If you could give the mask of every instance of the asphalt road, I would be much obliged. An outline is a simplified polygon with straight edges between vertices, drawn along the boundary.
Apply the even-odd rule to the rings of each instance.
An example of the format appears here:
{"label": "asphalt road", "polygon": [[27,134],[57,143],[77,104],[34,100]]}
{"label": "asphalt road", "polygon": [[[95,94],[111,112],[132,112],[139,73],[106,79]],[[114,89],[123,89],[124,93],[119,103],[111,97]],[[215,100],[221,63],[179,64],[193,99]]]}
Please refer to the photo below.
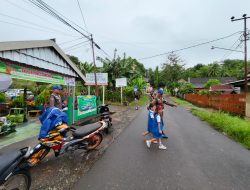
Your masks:
{"label": "asphalt road", "polygon": [[144,107],[139,111],[141,112],[133,122],[132,122],[94,165],[88,173],[80,178],[74,189],[79,190],[85,189],[98,190],[148,190],[152,189],[157,190],[164,190],[168,189],[173,190],[232,190],[250,190],[250,152],[231,140],[227,137],[213,129],[205,123],[201,121],[184,108],[172,108],[168,107],[165,111],[164,119],[167,126],[165,126],[169,137],[168,141],[164,140],[164,144],[168,146],[168,150],[159,150],[157,145],[153,145],[150,149],[146,147],[145,140],[142,135],[146,128],[147,122],[147,111]]}

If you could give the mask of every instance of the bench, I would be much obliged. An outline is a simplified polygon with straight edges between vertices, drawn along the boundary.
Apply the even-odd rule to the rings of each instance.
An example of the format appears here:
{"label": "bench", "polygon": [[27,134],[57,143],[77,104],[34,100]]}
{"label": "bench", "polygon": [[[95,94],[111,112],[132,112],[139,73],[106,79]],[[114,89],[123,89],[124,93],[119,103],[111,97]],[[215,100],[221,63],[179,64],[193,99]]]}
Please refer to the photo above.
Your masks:
{"label": "bench", "polygon": [[36,117],[40,115],[41,114],[41,110],[30,110],[32,111],[28,111],[28,116],[31,117]]}

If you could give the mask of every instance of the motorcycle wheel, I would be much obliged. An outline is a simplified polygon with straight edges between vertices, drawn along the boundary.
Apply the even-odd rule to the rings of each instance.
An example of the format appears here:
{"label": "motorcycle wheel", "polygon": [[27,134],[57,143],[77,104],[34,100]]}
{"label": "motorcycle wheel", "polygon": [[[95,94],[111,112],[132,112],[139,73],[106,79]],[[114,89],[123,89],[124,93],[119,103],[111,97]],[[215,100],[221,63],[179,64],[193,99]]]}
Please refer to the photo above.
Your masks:
{"label": "motorcycle wheel", "polygon": [[16,172],[10,177],[7,180],[1,187],[0,185],[0,189],[7,190],[29,190],[31,185],[31,178],[29,172],[25,170],[21,170],[21,171]]}
{"label": "motorcycle wheel", "polygon": [[87,140],[88,142],[88,144],[85,148],[88,150],[92,150],[94,149],[101,144],[103,138],[101,134],[96,134]]}
{"label": "motorcycle wheel", "polygon": [[44,157],[49,153],[50,149],[50,148],[45,147],[41,147],[37,149],[36,149],[29,158],[28,161],[32,166],[35,166],[36,165],[43,160]]}

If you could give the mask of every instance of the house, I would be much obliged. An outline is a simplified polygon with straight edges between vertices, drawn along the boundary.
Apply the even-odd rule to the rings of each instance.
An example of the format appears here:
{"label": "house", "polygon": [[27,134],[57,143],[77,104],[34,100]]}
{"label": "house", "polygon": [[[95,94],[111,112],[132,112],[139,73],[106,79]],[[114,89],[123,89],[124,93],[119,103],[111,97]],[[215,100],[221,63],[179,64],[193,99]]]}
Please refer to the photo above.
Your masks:
{"label": "house", "polygon": [[212,85],[209,90],[210,91],[216,92],[220,92],[224,94],[235,94],[236,92],[233,86],[234,85],[226,84],[223,84],[219,85]]}
{"label": "house", "polygon": [[216,80],[220,81],[221,84],[224,84],[232,82],[236,80],[236,78],[234,77],[206,77],[202,78],[188,78],[188,82],[192,84],[194,87],[195,91],[199,91],[204,89],[204,86],[208,80],[213,79],[218,79]]}

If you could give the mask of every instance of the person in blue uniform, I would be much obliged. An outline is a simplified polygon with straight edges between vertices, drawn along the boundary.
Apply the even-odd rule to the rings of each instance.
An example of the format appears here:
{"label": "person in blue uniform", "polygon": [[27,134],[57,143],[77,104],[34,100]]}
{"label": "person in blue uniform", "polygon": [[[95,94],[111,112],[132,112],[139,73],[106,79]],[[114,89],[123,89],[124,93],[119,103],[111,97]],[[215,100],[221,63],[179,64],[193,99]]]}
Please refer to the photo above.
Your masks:
{"label": "person in blue uniform", "polygon": [[158,108],[160,107],[157,107],[155,111],[153,124],[152,127],[151,132],[153,136],[153,138],[149,140],[146,140],[146,145],[147,145],[149,149],[150,147],[152,142],[155,142],[157,140],[159,144],[159,149],[160,149],[164,150],[168,148],[162,144],[163,133],[162,128],[163,130],[163,124],[161,116],[161,111],[163,110]]}
{"label": "person in blue uniform", "polygon": [[154,119],[154,113],[156,106],[152,103],[150,103],[148,109],[149,109],[148,116],[148,122],[147,131],[143,133],[143,136],[145,136],[151,133],[153,125]]}

